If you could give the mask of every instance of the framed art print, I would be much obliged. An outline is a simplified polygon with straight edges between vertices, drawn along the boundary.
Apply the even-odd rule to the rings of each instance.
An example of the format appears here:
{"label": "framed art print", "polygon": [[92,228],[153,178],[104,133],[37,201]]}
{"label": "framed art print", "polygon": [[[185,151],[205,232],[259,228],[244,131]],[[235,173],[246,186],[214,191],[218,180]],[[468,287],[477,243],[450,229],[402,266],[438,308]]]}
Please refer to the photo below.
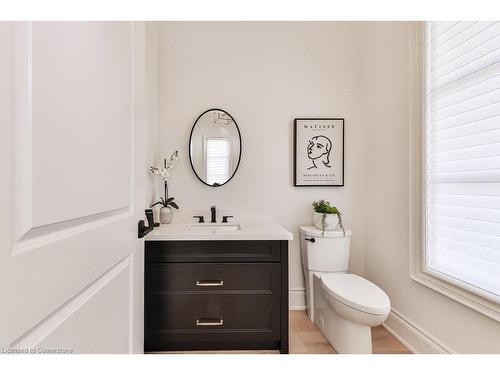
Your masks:
{"label": "framed art print", "polygon": [[294,122],[294,186],[344,186],[344,118],[297,118]]}

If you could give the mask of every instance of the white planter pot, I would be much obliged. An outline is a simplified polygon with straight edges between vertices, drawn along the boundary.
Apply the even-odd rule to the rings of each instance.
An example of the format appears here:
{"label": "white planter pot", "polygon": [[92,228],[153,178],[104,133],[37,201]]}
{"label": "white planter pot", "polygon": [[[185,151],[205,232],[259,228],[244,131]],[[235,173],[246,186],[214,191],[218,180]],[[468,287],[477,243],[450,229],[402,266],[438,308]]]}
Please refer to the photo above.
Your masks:
{"label": "white planter pot", "polygon": [[162,206],[160,209],[160,223],[163,224],[169,224],[172,222],[173,218],[173,209],[170,207],[166,207]]}
{"label": "white planter pot", "polygon": [[[314,212],[313,215],[313,222],[315,227],[321,230],[333,230],[337,227],[339,222],[338,215],[336,214],[325,214]],[[322,219],[323,221],[323,216],[325,216],[325,226],[323,229]]]}

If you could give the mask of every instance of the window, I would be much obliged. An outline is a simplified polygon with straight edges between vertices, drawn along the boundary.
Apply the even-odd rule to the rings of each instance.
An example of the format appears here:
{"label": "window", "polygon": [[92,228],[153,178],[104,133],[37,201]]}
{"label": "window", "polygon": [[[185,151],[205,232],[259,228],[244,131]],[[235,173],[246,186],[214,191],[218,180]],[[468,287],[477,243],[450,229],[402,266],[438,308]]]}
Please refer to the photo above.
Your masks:
{"label": "window", "polygon": [[219,184],[223,183],[229,179],[230,165],[230,143],[229,138],[207,138],[206,143],[206,161],[207,183],[211,185],[215,183]]}
{"label": "window", "polygon": [[427,24],[425,35],[425,104],[426,109],[424,141],[425,154],[423,195],[425,204],[423,209],[424,247],[422,270],[426,273],[497,304],[500,303],[500,22],[432,22]]}

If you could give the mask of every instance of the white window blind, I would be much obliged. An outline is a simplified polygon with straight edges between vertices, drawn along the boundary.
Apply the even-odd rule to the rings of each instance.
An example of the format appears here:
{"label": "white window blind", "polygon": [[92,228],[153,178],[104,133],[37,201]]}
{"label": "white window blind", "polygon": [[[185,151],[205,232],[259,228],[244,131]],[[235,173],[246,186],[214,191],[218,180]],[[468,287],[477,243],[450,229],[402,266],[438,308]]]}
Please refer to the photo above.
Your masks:
{"label": "white window blind", "polygon": [[433,22],[427,24],[426,85],[426,175],[425,223],[426,235],[425,261],[426,271],[449,282],[496,302],[500,302],[500,24],[496,22]]}
{"label": "white window blind", "polygon": [[207,179],[207,183],[211,185],[215,183],[222,184],[226,182],[229,178],[230,164],[230,142],[228,138],[207,138],[206,143],[206,157]]}

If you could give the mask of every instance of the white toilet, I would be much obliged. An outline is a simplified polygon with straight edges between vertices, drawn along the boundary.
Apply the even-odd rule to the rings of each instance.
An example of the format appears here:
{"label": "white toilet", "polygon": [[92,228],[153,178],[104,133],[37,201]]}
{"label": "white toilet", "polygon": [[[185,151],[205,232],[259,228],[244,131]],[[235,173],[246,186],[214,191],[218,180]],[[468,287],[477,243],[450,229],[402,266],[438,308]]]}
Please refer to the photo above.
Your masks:
{"label": "white toilet", "polygon": [[323,232],[311,226],[300,226],[300,230],[302,263],[306,282],[307,305],[309,318],[339,353],[372,353],[371,332],[370,327],[382,324],[386,319],[390,311],[390,300],[383,290],[371,282],[359,276],[347,273],[349,259],[351,231],[346,230],[345,237],[342,230],[327,231]]}

